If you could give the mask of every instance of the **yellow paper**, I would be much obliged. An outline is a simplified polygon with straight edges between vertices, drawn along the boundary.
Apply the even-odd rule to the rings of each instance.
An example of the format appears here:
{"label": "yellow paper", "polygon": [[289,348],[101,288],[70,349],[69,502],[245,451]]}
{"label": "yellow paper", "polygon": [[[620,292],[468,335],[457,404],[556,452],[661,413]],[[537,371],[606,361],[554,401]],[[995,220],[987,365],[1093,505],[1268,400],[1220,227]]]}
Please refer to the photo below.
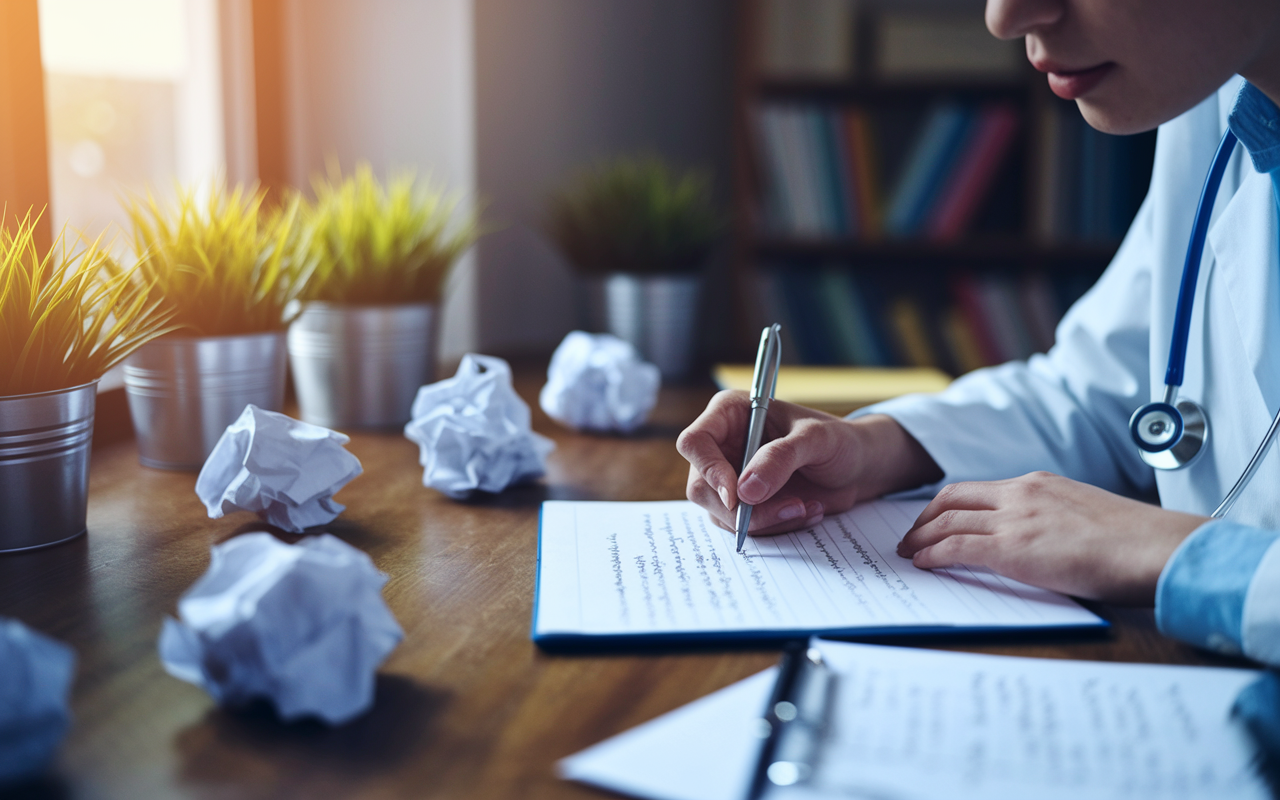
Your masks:
{"label": "yellow paper", "polygon": [[[777,399],[838,414],[848,413],[858,408],[905,394],[938,392],[950,384],[951,377],[935,368],[878,368],[811,366],[784,366],[780,368],[775,395]],[[753,366],[721,364],[714,367],[713,378],[721,389],[750,390]]]}

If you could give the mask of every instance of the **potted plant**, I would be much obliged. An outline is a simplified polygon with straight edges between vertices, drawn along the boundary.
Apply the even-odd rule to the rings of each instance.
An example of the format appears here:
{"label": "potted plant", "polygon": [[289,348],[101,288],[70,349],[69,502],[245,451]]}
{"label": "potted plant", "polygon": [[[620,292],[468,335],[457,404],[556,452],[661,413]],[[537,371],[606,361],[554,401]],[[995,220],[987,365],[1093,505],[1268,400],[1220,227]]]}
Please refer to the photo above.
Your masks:
{"label": "potted plant", "polygon": [[634,344],[647,360],[657,365],[666,378],[681,378],[689,373],[695,349],[696,313],[701,275],[720,227],[706,176],[697,172],[678,173],[656,157],[617,159],[600,163],[579,175],[551,201],[550,233],[572,265],[583,275],[603,277],[608,331]]}
{"label": "potted plant", "polygon": [[305,206],[305,231],[316,269],[303,295],[303,310],[288,332],[288,349],[301,415],[305,421],[329,427],[397,427],[407,423],[417,388],[434,380],[439,304],[444,286],[454,263],[478,236],[475,217],[459,210],[460,198],[431,183],[420,183],[410,172],[392,176],[384,185],[367,164],[361,164],[345,180],[335,166],[312,183],[316,199]]}
{"label": "potted plant", "polygon": [[219,183],[201,200],[194,189],[180,189],[175,204],[163,207],[151,195],[126,201],[139,262],[139,279],[146,282],[153,297],[172,312],[175,331],[140,348],[125,361],[125,384],[142,464],[171,469],[199,469],[224,430],[251,403],[268,410],[283,410],[286,372],[285,331],[288,315],[311,270],[299,229],[299,202],[295,199],[276,210],[263,212],[264,191],[239,187],[229,190]]}
{"label": "potted plant", "polygon": [[161,309],[132,271],[119,268],[98,241],[67,243],[64,231],[46,254],[38,251],[34,236],[36,223],[29,212],[13,231],[0,227],[0,552],[32,549],[72,539],[86,531],[89,459],[98,379],[135,349],[165,331],[168,312]]}

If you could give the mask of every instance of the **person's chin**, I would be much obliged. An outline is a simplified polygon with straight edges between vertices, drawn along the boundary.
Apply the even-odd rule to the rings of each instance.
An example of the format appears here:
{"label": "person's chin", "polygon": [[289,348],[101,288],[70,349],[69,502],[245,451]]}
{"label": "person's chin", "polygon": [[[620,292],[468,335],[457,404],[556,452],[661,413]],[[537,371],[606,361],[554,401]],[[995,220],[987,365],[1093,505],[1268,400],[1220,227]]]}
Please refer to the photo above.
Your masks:
{"label": "person's chin", "polygon": [[1107,134],[1128,135],[1149,131],[1168,119],[1149,106],[1149,93],[1140,90],[1126,91],[1122,81],[1105,87],[1100,87],[1085,97],[1079,98],[1076,102],[1086,122],[1094,128]]}

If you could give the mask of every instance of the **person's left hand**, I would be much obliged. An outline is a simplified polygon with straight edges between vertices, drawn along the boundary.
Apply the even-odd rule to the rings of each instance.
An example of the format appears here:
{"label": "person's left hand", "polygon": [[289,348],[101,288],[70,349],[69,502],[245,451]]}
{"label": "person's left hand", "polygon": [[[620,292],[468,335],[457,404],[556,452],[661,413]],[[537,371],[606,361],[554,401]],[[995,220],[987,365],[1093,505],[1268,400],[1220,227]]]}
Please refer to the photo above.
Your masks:
{"label": "person's left hand", "polygon": [[1160,508],[1050,473],[1036,472],[1012,480],[948,484],[929,504],[900,543],[898,553],[921,568],[932,569],[962,564],[986,568],[1015,580],[1083,598],[1128,604],[1153,605],[1157,581],[1166,562],[1180,543],[1209,518]]}

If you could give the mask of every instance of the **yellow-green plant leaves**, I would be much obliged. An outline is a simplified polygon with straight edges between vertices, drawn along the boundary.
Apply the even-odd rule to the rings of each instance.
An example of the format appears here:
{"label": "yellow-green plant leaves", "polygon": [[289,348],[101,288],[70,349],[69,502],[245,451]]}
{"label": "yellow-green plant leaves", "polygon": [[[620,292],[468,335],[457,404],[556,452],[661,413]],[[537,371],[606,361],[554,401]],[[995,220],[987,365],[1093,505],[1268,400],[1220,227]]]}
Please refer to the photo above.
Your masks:
{"label": "yellow-green plant leaves", "polygon": [[132,226],[132,238],[140,269],[139,276],[151,286],[151,297],[173,311],[173,321],[183,335],[200,336],[238,335],[283,329],[289,323],[285,313],[304,288],[314,266],[300,223],[300,199],[294,198],[270,213],[263,210],[265,192],[237,186],[230,191],[218,184],[201,200],[194,189],[181,189],[173,206],[161,206],[151,194],[128,199],[126,206]]}
{"label": "yellow-green plant leaves", "polygon": [[95,380],[144,343],[167,331],[170,312],[150,296],[149,287],[133,268],[124,269],[114,262],[99,240],[68,242],[64,231],[46,254],[39,253],[34,238],[36,221],[29,212],[13,231],[0,228],[0,397],[70,388]]}
{"label": "yellow-green plant leaves", "polygon": [[708,177],[698,172],[678,173],[657,157],[623,157],[599,162],[580,173],[551,199],[548,231],[572,265],[582,273],[599,275],[615,273],[648,274],[692,273],[702,269],[722,224],[713,204]]}
{"label": "yellow-green plant leaves", "polygon": [[419,185],[412,173],[393,176],[383,185],[367,164],[359,164],[352,175],[343,179],[336,168],[331,168],[329,178],[314,180],[315,201],[305,207],[305,231],[317,267],[302,297],[309,300],[362,305],[438,302],[446,279],[454,262],[477,238],[478,228],[474,215],[460,211],[460,198],[431,183]]}

